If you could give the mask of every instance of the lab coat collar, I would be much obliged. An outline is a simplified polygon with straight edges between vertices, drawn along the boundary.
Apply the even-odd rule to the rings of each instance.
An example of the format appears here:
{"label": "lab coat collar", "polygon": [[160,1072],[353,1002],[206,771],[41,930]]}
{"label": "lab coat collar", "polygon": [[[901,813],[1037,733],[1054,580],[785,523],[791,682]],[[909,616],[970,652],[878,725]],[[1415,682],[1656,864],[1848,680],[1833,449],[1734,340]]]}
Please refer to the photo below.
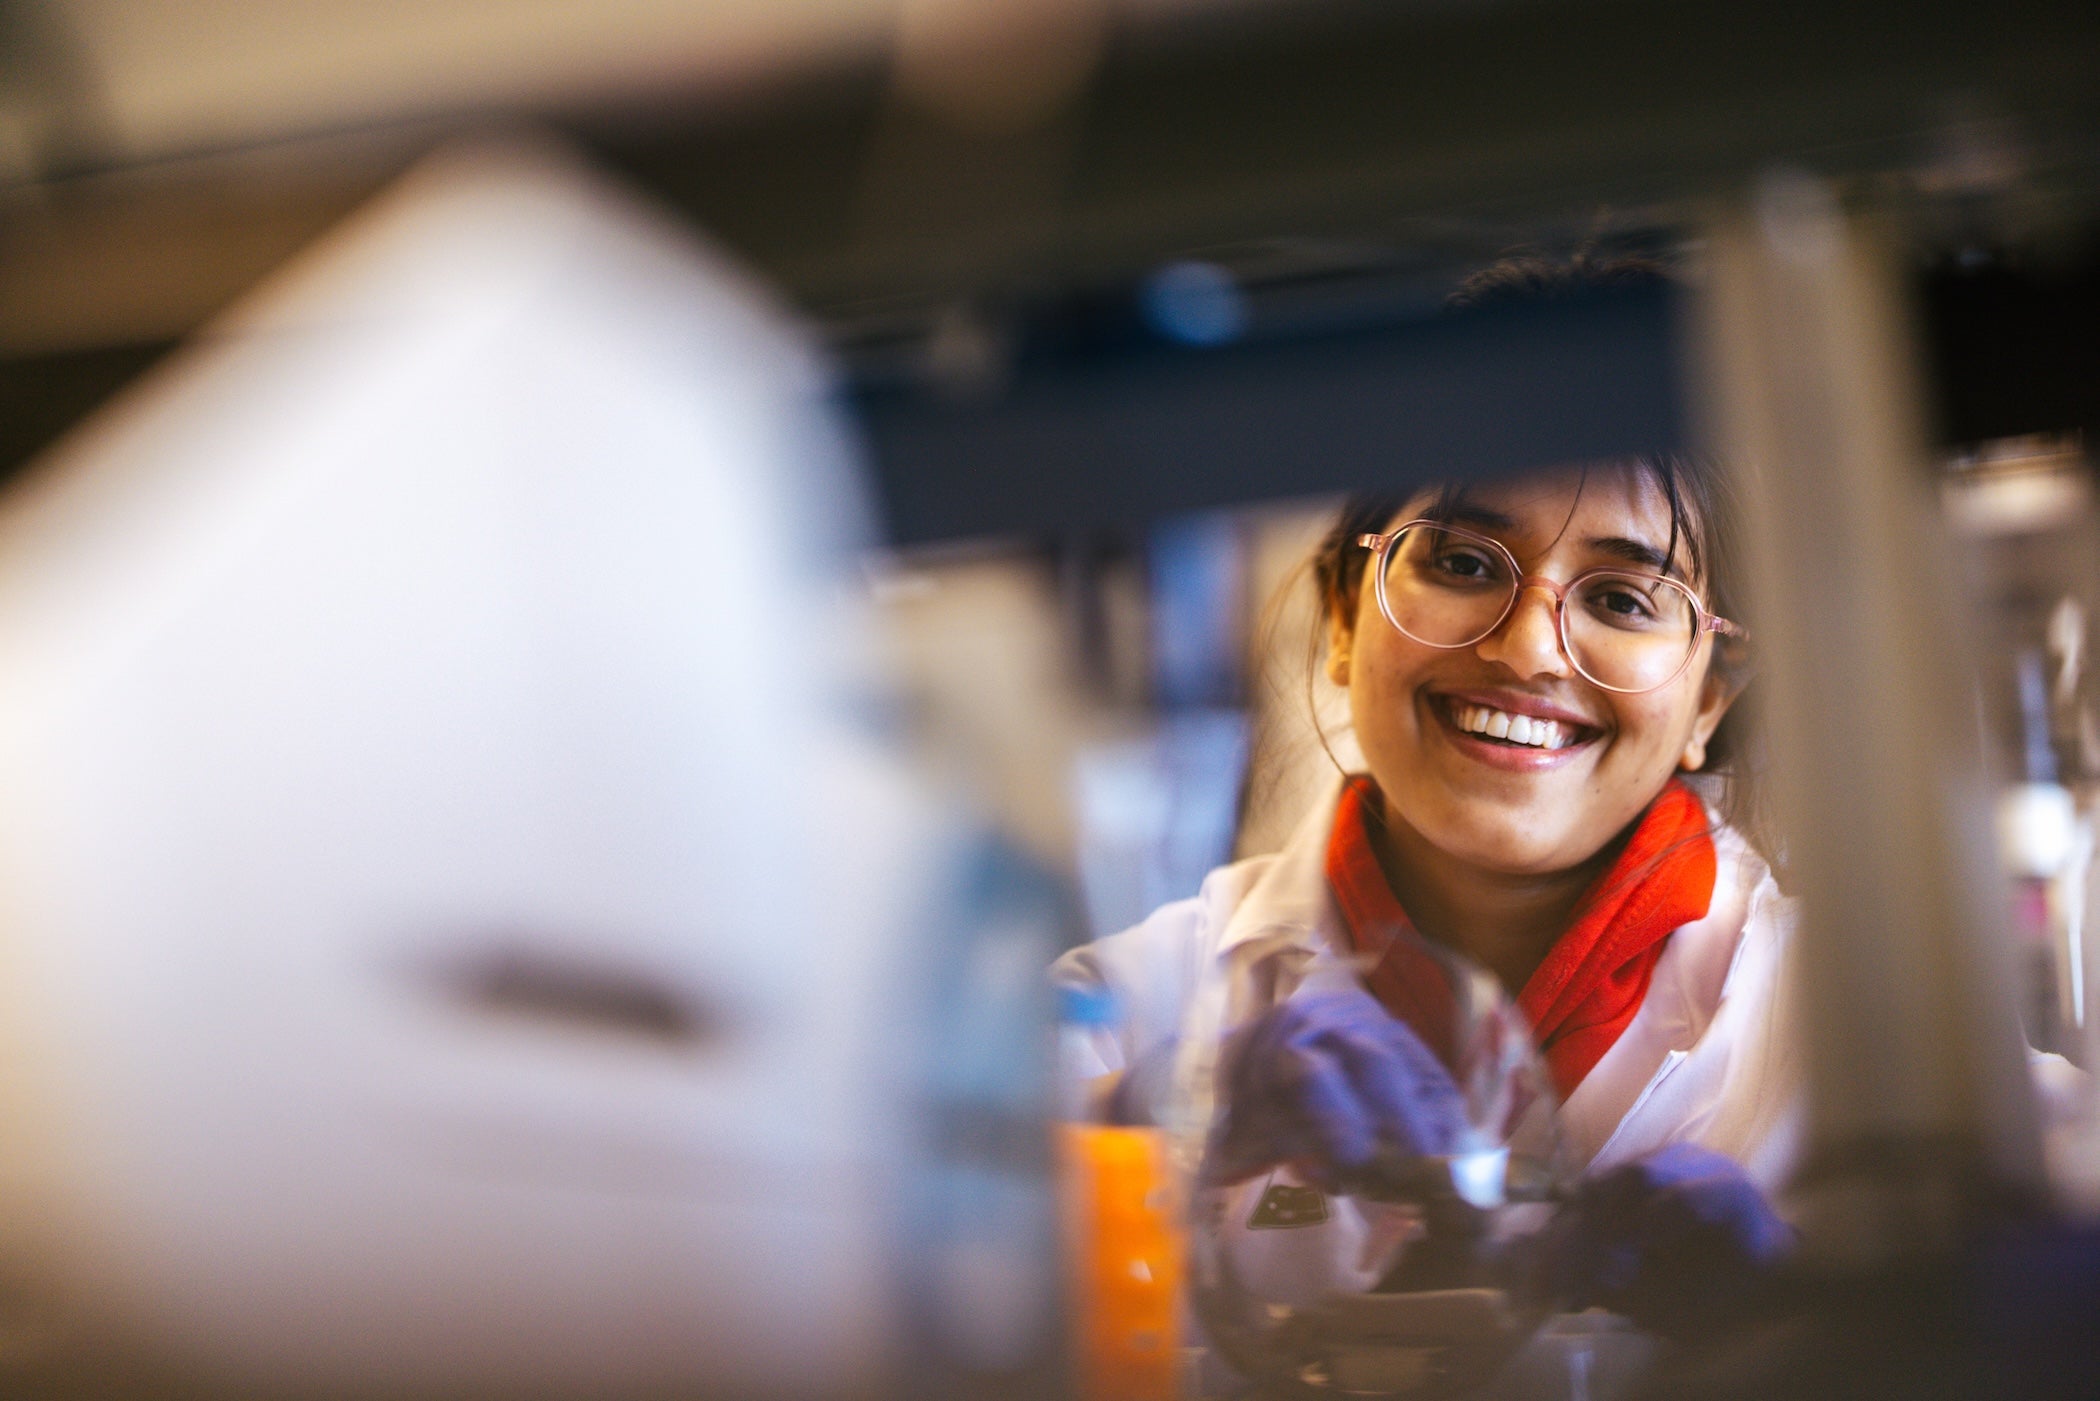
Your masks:
{"label": "lab coat collar", "polygon": [[1225,925],[1219,950],[1227,956],[1257,940],[1282,946],[1294,943],[1334,951],[1345,950],[1340,911],[1325,878],[1325,853],[1346,778],[1338,773],[1274,858],[1238,902]]}

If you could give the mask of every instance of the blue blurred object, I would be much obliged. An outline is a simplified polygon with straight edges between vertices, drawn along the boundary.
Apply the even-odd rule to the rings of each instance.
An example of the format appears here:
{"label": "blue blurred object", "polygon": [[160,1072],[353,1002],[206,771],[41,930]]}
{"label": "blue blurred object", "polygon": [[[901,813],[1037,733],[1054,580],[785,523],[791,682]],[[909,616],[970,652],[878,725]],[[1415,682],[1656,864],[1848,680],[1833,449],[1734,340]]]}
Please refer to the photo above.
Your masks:
{"label": "blue blurred object", "polygon": [[1079,831],[1079,872],[1091,931],[1097,938],[1133,926],[1164,903],[1194,895],[1206,873],[1229,857],[1248,745],[1247,718],[1236,710],[1181,711],[1163,716],[1149,734],[1093,745],[1079,754],[1073,778]]}
{"label": "blue blurred object", "polygon": [[1106,1106],[1101,1102],[1102,1064],[1097,1039],[1112,1040],[1122,1017],[1120,1002],[1112,990],[1100,985],[1074,983],[1055,985],[1058,1020],[1058,1117],[1069,1123],[1090,1122],[1101,1117]]}
{"label": "blue blurred object", "polygon": [[1154,527],[1148,534],[1148,573],[1152,607],[1151,652],[1154,699],[1163,712],[1235,705],[1240,700],[1246,638],[1242,538],[1239,524],[1227,515],[1213,514],[1173,518]]}
{"label": "blue blurred object", "polygon": [[1112,1026],[1118,1018],[1117,1002],[1113,993],[1105,988],[1073,984],[1059,986],[1056,991],[1058,1020],[1062,1023],[1091,1027]]}
{"label": "blue blurred object", "polygon": [[[917,1394],[942,1398],[999,1394],[1004,1401],[1058,1395],[1060,1353],[1054,1274],[1043,1265],[1058,1258],[1054,1179],[1046,1133],[1055,1073],[1047,1030],[1054,1000],[1040,970],[1073,936],[1074,912],[1062,883],[1010,843],[988,830],[958,843],[922,947],[911,950],[903,1021],[922,1030],[909,1073],[926,1095],[912,1173],[905,1184],[910,1374]],[[1108,991],[1063,986],[1053,996],[1061,1020],[1088,1025],[1112,1025],[1118,1013]]]}
{"label": "blue blurred object", "polygon": [[1140,294],[1141,312],[1148,326],[1167,339],[1191,346],[1221,345],[1237,339],[1246,331],[1248,317],[1245,299],[1233,275],[1213,262],[1189,260],[1167,264],[1145,281]]}

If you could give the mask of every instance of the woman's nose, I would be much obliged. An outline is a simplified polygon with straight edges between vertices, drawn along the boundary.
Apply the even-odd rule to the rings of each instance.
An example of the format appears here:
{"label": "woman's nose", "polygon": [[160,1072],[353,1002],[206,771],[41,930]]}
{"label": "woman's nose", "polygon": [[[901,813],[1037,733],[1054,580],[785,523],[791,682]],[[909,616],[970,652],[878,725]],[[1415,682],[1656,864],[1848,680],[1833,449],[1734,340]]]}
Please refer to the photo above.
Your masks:
{"label": "woman's nose", "polygon": [[1475,646],[1482,659],[1503,663],[1521,677],[1544,676],[1569,677],[1574,670],[1561,645],[1558,627],[1558,599],[1550,590],[1532,584],[1521,589],[1511,611],[1498,628]]}

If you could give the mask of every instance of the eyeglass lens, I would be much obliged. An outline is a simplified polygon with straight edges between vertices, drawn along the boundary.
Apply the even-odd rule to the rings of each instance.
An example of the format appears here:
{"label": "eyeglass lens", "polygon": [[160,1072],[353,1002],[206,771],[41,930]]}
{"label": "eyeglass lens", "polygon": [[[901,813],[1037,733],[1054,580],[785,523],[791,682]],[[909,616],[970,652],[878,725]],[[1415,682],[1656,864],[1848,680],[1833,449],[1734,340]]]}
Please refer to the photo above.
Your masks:
{"label": "eyeglass lens", "polygon": [[[1670,580],[1639,574],[1599,573],[1585,577],[1569,592],[1565,605],[1565,637],[1571,660],[1580,672],[1601,686],[1626,691],[1646,690],[1669,682],[1682,668],[1698,640],[1698,610],[1690,594]],[[1445,648],[1469,645],[1488,635],[1506,614],[1521,582],[1504,553],[1468,536],[1430,527],[1415,527],[1404,532],[1387,553],[1383,595],[1389,621],[1416,640]]]}

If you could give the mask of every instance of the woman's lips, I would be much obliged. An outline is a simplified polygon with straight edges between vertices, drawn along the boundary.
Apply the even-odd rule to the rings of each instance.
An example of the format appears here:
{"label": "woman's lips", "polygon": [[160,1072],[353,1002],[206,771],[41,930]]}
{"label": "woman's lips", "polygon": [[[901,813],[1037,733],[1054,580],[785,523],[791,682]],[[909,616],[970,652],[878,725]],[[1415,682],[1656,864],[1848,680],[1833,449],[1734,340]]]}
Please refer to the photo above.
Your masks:
{"label": "woman's lips", "polygon": [[1432,698],[1431,709],[1447,741],[1464,754],[1490,766],[1514,772],[1537,772],[1557,768],[1574,760],[1594,742],[1601,731],[1570,719],[1554,719],[1556,748],[1517,743],[1473,732],[1461,724],[1461,716],[1481,710],[1499,711],[1503,716],[1545,713],[1551,716],[1568,716],[1566,711],[1535,705],[1500,707],[1466,696],[1442,695]]}
{"label": "woman's lips", "polygon": [[1511,714],[1555,721],[1574,733],[1593,731],[1598,727],[1580,712],[1528,694],[1500,689],[1477,689],[1435,693],[1440,704],[1458,707],[1478,706]]}

